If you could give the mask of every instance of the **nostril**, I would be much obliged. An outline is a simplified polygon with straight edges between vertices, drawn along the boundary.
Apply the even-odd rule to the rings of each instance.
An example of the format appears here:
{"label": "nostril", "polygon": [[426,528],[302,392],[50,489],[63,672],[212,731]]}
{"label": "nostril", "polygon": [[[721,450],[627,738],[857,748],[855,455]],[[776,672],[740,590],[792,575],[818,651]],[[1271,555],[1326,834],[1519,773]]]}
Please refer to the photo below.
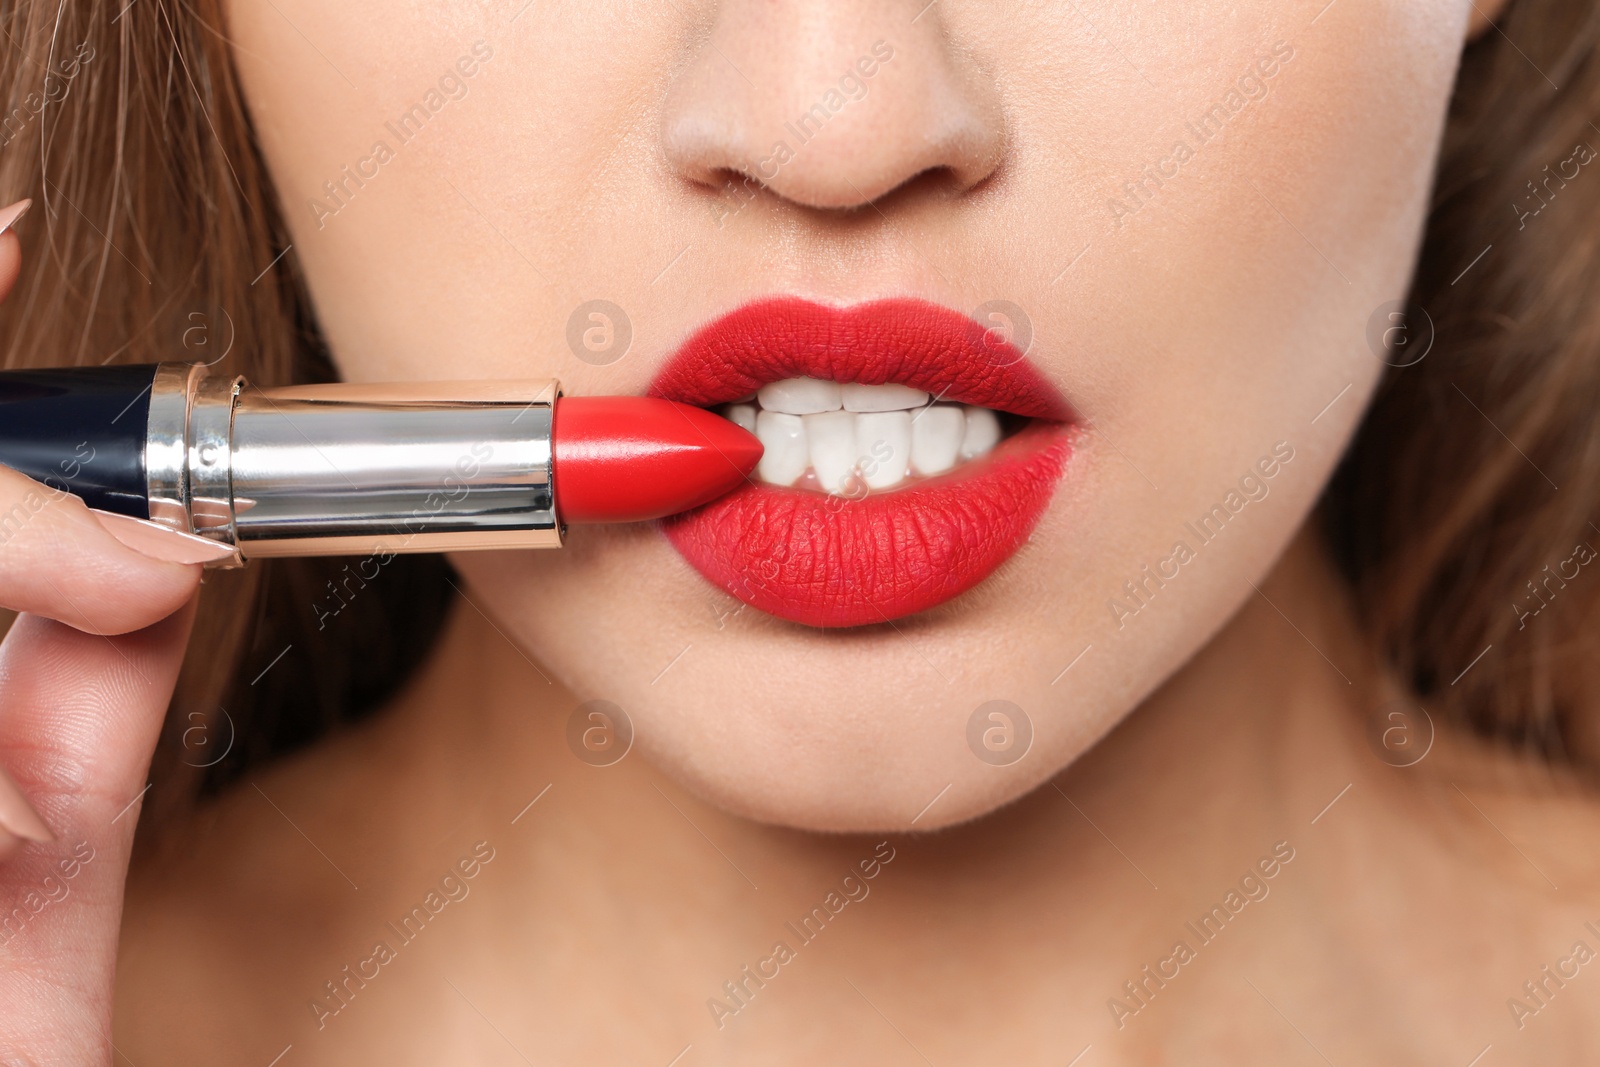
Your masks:
{"label": "nostril", "polygon": [[994,176],[991,168],[969,172],[950,165],[940,165],[926,168],[918,172],[889,192],[882,200],[890,201],[903,196],[952,197],[969,193],[980,187]]}
{"label": "nostril", "polygon": [[721,167],[702,176],[685,175],[716,193],[728,213],[736,213],[765,197],[813,210],[850,213],[876,204],[881,208],[910,197],[948,198],[968,193],[989,179],[989,172],[976,174],[976,181],[967,181],[957,168],[942,164],[923,168],[903,179],[896,175],[844,174],[821,175],[794,171],[786,173],[783,167],[769,168],[762,179],[760,168]]}
{"label": "nostril", "polygon": [[798,193],[795,183],[782,181],[782,167],[759,178],[760,168],[743,169],[730,167],[718,168],[700,177],[688,175],[692,180],[707,187],[722,197],[733,201],[748,202],[764,196],[794,202],[799,206],[827,210],[850,211],[866,207],[871,203],[915,191],[928,193],[962,191],[953,169],[940,166],[922,170],[886,191],[880,191],[876,184],[864,190],[848,176],[842,177],[840,184],[846,187],[846,195],[829,198],[823,195]]}

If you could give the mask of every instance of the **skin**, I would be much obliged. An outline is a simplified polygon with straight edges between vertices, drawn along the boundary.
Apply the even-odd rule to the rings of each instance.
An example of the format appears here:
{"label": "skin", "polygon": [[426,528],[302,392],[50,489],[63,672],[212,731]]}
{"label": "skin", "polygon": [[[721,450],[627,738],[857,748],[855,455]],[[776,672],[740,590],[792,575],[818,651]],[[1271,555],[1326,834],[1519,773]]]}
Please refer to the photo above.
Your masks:
{"label": "skin", "polygon": [[[842,303],[908,293],[967,310],[998,297],[1023,307],[1035,331],[1031,358],[1083,416],[1077,454],[1025,551],[974,592],[897,626],[828,635],[765,617],[712,590],[649,528],[582,530],[562,553],[458,555],[465,594],[438,649],[386,714],[277,766],[197,814],[182,853],[141,870],[129,887],[112,1034],[132,1062],[297,1062],[1066,1063],[1089,1063],[1394,1062],[1571,1062],[1591,1040],[1600,979],[1573,978],[1518,1028],[1505,1002],[1590,935],[1600,871],[1571,841],[1600,830],[1595,806],[1563,775],[1439,730],[1410,767],[1366,723],[1402,692],[1365,650],[1344,590],[1305,521],[1383,369],[1362,340],[1373,310],[1406,290],[1459,49],[1495,8],[1456,0],[1353,4],[1015,5],[880,3],[488,6],[445,16],[381,4],[236,1],[228,14],[247,97],[328,342],[348,380],[559,376],[570,393],[637,393],[693,327],[754,297],[785,293]],[[1106,604],[1281,441],[1294,451],[1259,499],[1136,615],[1117,620]],[[867,89],[747,203],[718,187],[881,38],[895,49]],[[309,203],[377,138],[479,39],[492,50],[465,86],[344,205]],[[1254,98],[1141,204],[1124,191],[1278,41],[1294,49]],[[312,1003],[479,843],[493,852],[431,924],[345,999]],[[1221,935],[1142,1006],[1123,990],[1276,848],[1279,865]],[[974,760],[964,730],[974,707],[998,698],[1024,708],[1035,734],[1027,756],[1004,768]],[[591,698],[627,709],[635,747],[612,767],[585,766],[566,745],[568,716]],[[566,349],[567,316],[596,296],[624,307],[635,339],[625,358],[598,368]],[[785,929],[882,849],[894,854],[813,945]],[[798,954],[720,1026],[707,1002],[781,938]],[[64,903],[40,920],[96,936],[85,958],[108,960],[115,903],[88,917]],[[137,794],[138,754],[121,754],[119,794]],[[85,1015],[104,1015],[105,988],[66,998]],[[161,616],[189,595],[175,574]],[[90,866],[111,896],[121,869]],[[69,795],[40,806],[56,828]]]}
{"label": "skin", "polygon": [[[980,4],[945,5],[914,20],[924,3],[728,4],[607,14],[578,4],[482,12],[445,29],[363,3],[325,10],[239,3],[229,11],[245,88],[324,330],[345,378],[559,377],[570,393],[642,393],[666,357],[700,323],[755,298],[783,293],[842,303],[910,293],[964,310],[1000,298],[1024,308],[1036,336],[1032,358],[1090,426],[1030,547],[972,595],[900,625],[829,636],[760,616],[712,590],[648,527],[583,532],[563,554],[476,555],[455,560],[474,601],[578,699],[609,699],[634,719],[641,756],[716,806],[764,821],[817,830],[902,830],[948,784],[919,829],[969,820],[1025,793],[1085,751],[1218,630],[1257,585],[1315,500],[1383,368],[1361,339],[1375,307],[1405,291],[1432,172],[1425,152],[1437,139],[1471,5],[1398,3],[1322,21],[1282,4],[1110,7],[1093,24],[1140,55],[1123,59],[1080,17]],[[1281,441],[1295,453],[1263,502],[1135,621],[1118,624],[1106,605]],[[709,184],[729,167],[758,165],[772,141],[880,39],[895,49],[866,89],[749,204]],[[1135,213],[1118,214],[1108,202],[1169,152],[1186,127],[1280,42],[1293,51],[1255,99]],[[975,707],[999,698],[1020,705],[1034,722],[1036,754],[1001,773],[971,757],[964,726]],[[596,296],[621,305],[634,328],[630,354],[602,368],[576,358],[564,340],[569,315]],[[481,39],[493,54],[422,132],[403,145],[386,128]],[[381,138],[396,154],[333,215],[323,186]],[[1051,684],[1079,651],[1094,646],[1065,683]],[[1329,100],[1360,122],[1326,120]],[[319,56],[295,28],[327,43]]]}

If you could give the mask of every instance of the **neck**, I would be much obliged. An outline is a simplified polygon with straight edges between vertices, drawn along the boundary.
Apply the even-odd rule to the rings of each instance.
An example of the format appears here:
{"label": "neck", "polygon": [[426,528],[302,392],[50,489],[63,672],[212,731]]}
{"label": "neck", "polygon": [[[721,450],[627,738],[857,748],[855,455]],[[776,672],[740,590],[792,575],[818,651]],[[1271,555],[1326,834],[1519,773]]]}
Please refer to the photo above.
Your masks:
{"label": "neck", "polygon": [[[1248,1045],[1261,1061],[1308,1060],[1307,1039],[1332,1062],[1414,1062],[1494,1018],[1577,1049],[1590,1047],[1586,993],[1523,994],[1524,980],[1544,981],[1525,948],[1600,936],[1600,875],[1578,841],[1600,834],[1593,797],[1573,776],[1375,712],[1410,705],[1366,653],[1343,590],[1313,540],[1302,537],[1208,645],[1094,748],[1032,794],[978,821],[936,833],[860,836],[809,834],[742,821],[681,792],[634,751],[610,767],[585,766],[567,749],[566,722],[578,699],[549,681],[469,603],[459,604],[438,651],[391,711],[280,765],[198,813],[189,851],[130,885],[131,908],[170,919],[125,927],[125,954],[154,976],[200,941],[163,936],[169,929],[252,929],[279,938],[274,987],[308,990],[313,1004],[262,1009],[257,989],[235,998],[232,1013],[261,1012],[275,1040],[285,1021],[353,1049],[412,1026],[420,1013],[455,1012],[475,1032],[487,1018],[515,1045],[559,1035],[587,1061],[668,1063],[690,1043],[693,1063],[808,1062],[847,1044],[859,1062],[941,1062],[1050,1062],[1113,1065]],[[274,920],[289,905],[319,918],[291,936]],[[217,963],[220,985],[238,974],[235,957]],[[376,940],[397,963],[363,959]],[[270,796],[300,797],[291,811],[274,810]],[[439,1009],[441,974],[455,986]],[[237,872],[273,871],[260,885]]]}

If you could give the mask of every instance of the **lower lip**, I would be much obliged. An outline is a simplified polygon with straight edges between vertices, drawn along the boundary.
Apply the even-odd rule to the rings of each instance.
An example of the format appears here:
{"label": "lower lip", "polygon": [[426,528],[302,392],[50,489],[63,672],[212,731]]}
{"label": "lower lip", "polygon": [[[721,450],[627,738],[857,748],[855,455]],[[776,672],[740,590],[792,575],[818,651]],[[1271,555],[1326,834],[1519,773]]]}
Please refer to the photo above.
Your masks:
{"label": "lower lip", "polygon": [[983,458],[905,488],[852,499],[805,490],[753,483],[696,510],[665,520],[664,532],[682,556],[706,578],[745,603],[781,618],[816,627],[846,627],[883,623],[932,608],[972,588],[1022,548],[1043,513],[1073,451],[1069,426],[1034,420]]}

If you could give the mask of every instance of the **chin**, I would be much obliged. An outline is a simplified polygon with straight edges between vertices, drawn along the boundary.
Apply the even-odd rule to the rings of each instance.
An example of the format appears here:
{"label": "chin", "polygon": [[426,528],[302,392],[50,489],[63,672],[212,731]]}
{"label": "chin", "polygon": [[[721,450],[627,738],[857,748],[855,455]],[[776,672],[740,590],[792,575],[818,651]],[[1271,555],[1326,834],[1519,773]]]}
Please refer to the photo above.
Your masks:
{"label": "chin", "polygon": [[[862,661],[889,650],[916,655],[903,636],[891,632],[888,645],[870,638],[853,651],[850,643],[812,637],[798,670],[783,670],[780,657],[751,657],[764,666],[765,681],[732,668],[716,684],[705,674],[684,680],[679,691],[637,698],[635,719],[638,754],[685,790],[725,812],[759,822],[806,831],[841,833],[929,831],[979,818],[1036,788],[1079,755],[1098,732],[1089,722],[1063,722],[1064,709],[1033,700],[1027,724],[1007,720],[1005,702],[980,717],[979,729],[970,728],[977,709],[991,706],[970,696],[973,691],[1004,691],[1001,678],[951,685],[906,662],[882,665],[874,681],[861,672]],[[1013,748],[992,755],[982,748],[984,731],[1004,731]],[[822,674],[825,679],[803,686],[805,674]]]}
{"label": "chin", "polygon": [[676,746],[645,745],[645,757],[682,788],[728,814],[765,824],[806,832],[836,834],[930,832],[978,819],[1025,795],[1050,776],[1042,760],[1025,769],[974,768],[927,753],[920,766],[910,767],[904,751],[863,751],[847,744],[818,745],[807,755],[737,752],[700,753],[700,758],[686,762]]}

